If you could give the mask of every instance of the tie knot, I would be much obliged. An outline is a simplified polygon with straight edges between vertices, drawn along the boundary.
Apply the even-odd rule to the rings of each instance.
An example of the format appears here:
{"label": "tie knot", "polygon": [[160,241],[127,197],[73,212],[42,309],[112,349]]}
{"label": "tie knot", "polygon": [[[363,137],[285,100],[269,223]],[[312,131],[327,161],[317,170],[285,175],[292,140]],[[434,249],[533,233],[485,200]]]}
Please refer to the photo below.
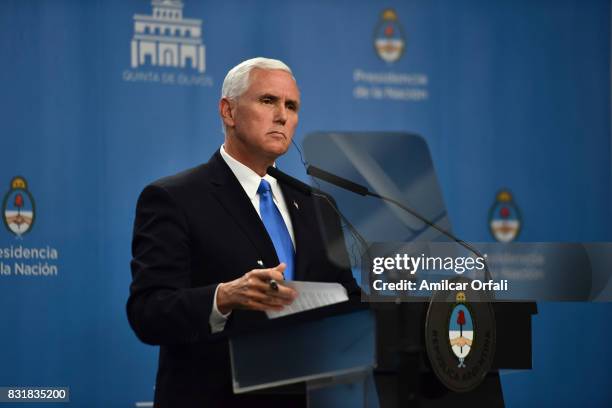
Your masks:
{"label": "tie knot", "polygon": [[268,181],[264,179],[262,179],[257,191],[259,193],[257,194],[263,195],[268,193],[271,191],[271,187]]}

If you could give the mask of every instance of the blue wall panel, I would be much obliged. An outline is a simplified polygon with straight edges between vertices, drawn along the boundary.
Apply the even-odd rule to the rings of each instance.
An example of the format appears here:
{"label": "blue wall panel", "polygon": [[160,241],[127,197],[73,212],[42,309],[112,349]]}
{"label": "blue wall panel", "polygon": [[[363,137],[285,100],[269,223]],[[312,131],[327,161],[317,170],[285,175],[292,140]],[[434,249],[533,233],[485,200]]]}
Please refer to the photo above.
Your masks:
{"label": "blue wall panel", "polygon": [[[0,385],[70,385],[74,406],[129,406],[152,399],[157,350],[139,343],[129,328],[124,310],[128,292],[131,230],[136,199],[143,186],[157,178],[205,161],[223,141],[217,107],[221,84],[227,70],[244,59],[261,55],[283,59],[293,68],[303,96],[296,142],[312,131],[403,131],[421,134],[429,144],[455,233],[473,242],[490,240],[487,215],[499,188],[510,188],[523,216],[522,241],[609,241],[611,237],[610,120],[610,1],[449,0],[375,1],[184,1],[184,18],[200,19],[206,56],[206,72],[181,67],[131,66],[131,42],[134,36],[134,14],[151,14],[151,2],[143,0],[59,1],[4,1],[0,13],[0,132],[1,136],[0,199],[9,191],[12,178],[23,175],[35,202],[36,222],[21,238],[0,226],[0,250],[48,247],[58,250],[58,259],[44,261],[57,267],[57,276],[16,276],[14,263],[33,266],[40,261],[4,256],[0,259],[13,273],[0,276]],[[586,399],[593,405],[609,405],[612,377],[606,339],[610,338],[611,304],[542,304],[534,323],[534,371],[503,374],[504,393],[509,406],[574,405]],[[395,9],[407,49],[395,63],[382,60],[374,49],[374,33],[384,8]],[[410,76],[427,80],[420,84],[382,84],[357,78],[362,74]],[[290,173],[306,180],[297,152],[293,149],[278,162]],[[385,86],[394,91],[412,91],[425,97],[398,99],[383,93]],[[365,87],[370,96],[357,96]]]}

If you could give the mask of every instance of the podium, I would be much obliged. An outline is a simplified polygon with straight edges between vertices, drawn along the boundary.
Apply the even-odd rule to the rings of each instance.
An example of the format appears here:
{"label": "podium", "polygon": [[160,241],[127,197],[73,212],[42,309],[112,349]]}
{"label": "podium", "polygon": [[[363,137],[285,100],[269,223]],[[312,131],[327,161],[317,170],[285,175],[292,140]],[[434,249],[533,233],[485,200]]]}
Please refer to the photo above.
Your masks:
{"label": "podium", "polygon": [[532,369],[531,329],[531,318],[537,311],[536,303],[514,303],[498,302],[492,304],[495,318],[495,352],[491,369],[486,377],[478,387],[472,391],[459,393],[448,390],[434,374],[425,345],[424,332],[424,324],[429,302],[396,304],[390,303],[381,303],[373,305],[377,323],[377,366],[374,372],[375,381],[380,402],[380,408],[412,406],[417,407],[475,406],[504,407],[503,395],[499,378],[499,369]]}
{"label": "podium", "polygon": [[442,407],[460,404],[485,404],[491,407],[504,406],[498,370],[503,369],[530,369],[532,360],[531,339],[531,318],[537,311],[536,303],[493,303],[496,320],[496,349],[491,371],[475,390],[463,393],[453,392],[445,388],[432,371],[424,342],[424,322],[429,303],[381,303],[368,306],[353,302],[314,310],[296,315],[264,322],[245,329],[228,333],[232,370],[233,389],[235,394],[305,392],[308,408],[337,406],[394,408],[407,406],[430,407]]}
{"label": "podium", "polygon": [[375,322],[373,312],[366,307],[355,302],[318,309],[292,316],[271,320],[262,325],[243,330],[229,335],[229,342],[234,394],[256,392],[271,394],[305,390],[308,408],[336,406],[367,407],[378,407],[372,374],[375,363]]}

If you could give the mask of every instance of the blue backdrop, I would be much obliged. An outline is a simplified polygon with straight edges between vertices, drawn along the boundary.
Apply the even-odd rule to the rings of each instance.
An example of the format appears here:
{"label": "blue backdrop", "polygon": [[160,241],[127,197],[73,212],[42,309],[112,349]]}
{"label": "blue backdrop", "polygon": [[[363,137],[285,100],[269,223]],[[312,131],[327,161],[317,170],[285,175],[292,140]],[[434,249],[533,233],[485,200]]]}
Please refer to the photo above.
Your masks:
{"label": "blue backdrop", "polygon": [[[185,0],[176,7],[149,0],[33,1],[8,0],[0,4],[0,131],[1,137],[0,198],[9,197],[1,210],[5,225],[0,231],[0,386],[24,385],[70,386],[73,406],[129,406],[152,399],[158,350],[139,343],[127,324],[124,307],[128,292],[131,231],[136,197],[147,182],[207,160],[223,141],[217,107],[221,84],[227,70],[242,60],[259,55],[282,59],[292,67],[303,94],[297,142],[312,131],[406,131],[421,134],[429,144],[454,231],[466,240],[491,241],[488,214],[499,189],[509,189],[521,214],[520,241],[611,241],[610,0],[483,0],[293,1]],[[612,400],[611,304],[541,304],[534,320],[534,370],[503,374],[504,396],[509,406],[574,405],[609,406]],[[279,162],[288,173],[307,179],[294,148]],[[26,203],[20,207],[14,198],[20,191]]]}

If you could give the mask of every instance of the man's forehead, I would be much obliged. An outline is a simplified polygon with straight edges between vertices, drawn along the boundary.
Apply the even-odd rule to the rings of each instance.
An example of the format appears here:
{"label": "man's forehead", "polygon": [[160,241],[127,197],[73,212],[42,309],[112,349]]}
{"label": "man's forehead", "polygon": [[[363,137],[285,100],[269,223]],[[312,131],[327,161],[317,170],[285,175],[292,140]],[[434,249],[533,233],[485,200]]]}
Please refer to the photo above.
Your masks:
{"label": "man's forehead", "polygon": [[277,69],[267,70],[269,69],[254,68],[249,75],[249,82],[250,82],[248,90],[255,90],[259,93],[274,93],[284,91],[295,91],[296,95],[295,96],[299,98],[299,89],[295,80],[291,73],[284,70]]}
{"label": "man's forehead", "polygon": [[255,67],[250,71],[250,78],[253,78],[255,76],[285,76],[292,79],[295,83],[292,73],[282,69],[270,69]]}

